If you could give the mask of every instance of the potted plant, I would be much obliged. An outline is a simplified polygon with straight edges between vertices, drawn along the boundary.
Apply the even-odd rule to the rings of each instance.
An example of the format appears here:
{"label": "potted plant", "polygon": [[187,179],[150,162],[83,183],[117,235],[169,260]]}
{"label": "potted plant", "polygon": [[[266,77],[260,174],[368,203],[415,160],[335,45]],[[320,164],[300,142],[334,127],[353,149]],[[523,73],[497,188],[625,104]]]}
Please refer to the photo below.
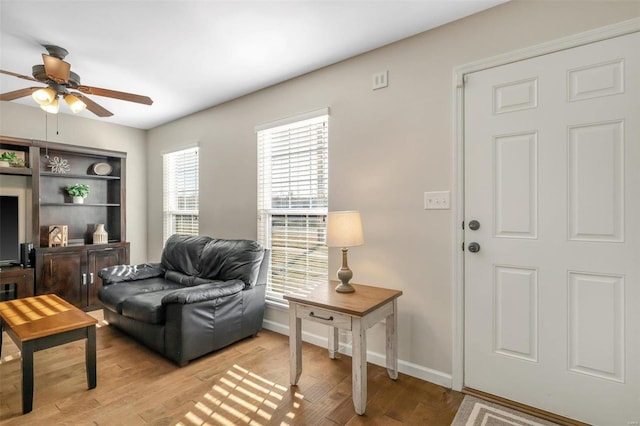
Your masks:
{"label": "potted plant", "polygon": [[77,184],[67,186],[66,189],[67,193],[72,197],[74,203],[83,203],[89,192],[89,186],[85,184],[81,184],[75,183]]}
{"label": "potted plant", "polygon": [[0,167],[11,167],[9,166],[18,167],[24,167],[24,160],[18,158],[15,152],[10,152],[6,151],[8,152],[3,152],[0,156]]}

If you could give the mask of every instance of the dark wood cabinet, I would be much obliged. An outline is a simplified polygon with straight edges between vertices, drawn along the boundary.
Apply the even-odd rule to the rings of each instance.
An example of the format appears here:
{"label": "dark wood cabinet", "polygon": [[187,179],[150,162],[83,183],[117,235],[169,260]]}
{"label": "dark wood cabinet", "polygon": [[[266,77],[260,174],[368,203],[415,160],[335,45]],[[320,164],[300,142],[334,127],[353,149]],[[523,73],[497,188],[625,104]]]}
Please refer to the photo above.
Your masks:
{"label": "dark wood cabinet", "polygon": [[98,292],[102,285],[102,281],[97,274],[99,270],[105,267],[129,263],[129,243],[113,243],[104,245],[88,246],[90,245],[47,248],[35,248],[36,278],[36,295],[54,293],[80,308],[87,310],[98,308],[100,303],[97,297]]}
{"label": "dark wood cabinet", "polygon": [[83,249],[66,248],[64,249],[44,250],[36,249],[35,263],[36,265],[36,295],[47,294],[54,293],[71,303],[79,307],[83,307],[82,293]]}
{"label": "dark wood cabinet", "polygon": [[[125,179],[127,153],[65,144],[0,136],[0,149],[16,151],[24,160],[24,167],[0,167],[0,175],[11,175],[22,176],[31,192],[31,204],[26,216],[31,218],[31,238],[35,253],[33,275],[35,275],[35,295],[54,293],[84,310],[101,307],[96,295],[103,282],[96,274],[102,268],[119,264],[129,263],[130,247],[126,240],[126,188]],[[89,185],[89,194],[82,204],[74,204],[64,188],[77,183]],[[61,225],[67,228],[67,245],[49,247],[49,226]],[[108,234],[108,244],[93,244],[93,234],[98,224],[103,224]]]}
{"label": "dark wood cabinet", "polygon": [[109,247],[99,248],[87,248],[87,269],[89,285],[87,295],[87,304],[89,307],[100,306],[100,302],[98,298],[98,292],[102,285],[102,279],[97,275],[98,271],[104,268],[121,264],[128,264],[130,259],[129,252],[129,242],[117,245],[113,245]]}
{"label": "dark wood cabinet", "polygon": [[4,266],[0,268],[0,301],[11,300],[17,298],[29,297],[34,295],[34,272],[33,268],[24,268],[20,266]]}

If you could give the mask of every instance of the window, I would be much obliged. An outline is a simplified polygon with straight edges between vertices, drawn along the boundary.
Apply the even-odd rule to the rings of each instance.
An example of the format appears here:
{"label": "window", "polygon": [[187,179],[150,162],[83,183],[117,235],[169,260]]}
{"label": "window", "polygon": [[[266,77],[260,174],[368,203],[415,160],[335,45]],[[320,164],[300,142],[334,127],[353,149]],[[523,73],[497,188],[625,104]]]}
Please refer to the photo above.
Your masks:
{"label": "window", "polygon": [[258,240],[271,250],[271,260],[267,288],[267,300],[283,303],[283,293],[293,289],[301,291],[327,281],[328,255],[325,243],[326,221],[328,205],[328,111],[326,109],[288,120],[263,126],[257,129],[258,147]]}
{"label": "window", "polygon": [[163,154],[163,201],[164,223],[163,236],[165,241],[173,234],[199,235],[199,188],[198,177],[199,173],[198,156],[198,147],[190,148]]}

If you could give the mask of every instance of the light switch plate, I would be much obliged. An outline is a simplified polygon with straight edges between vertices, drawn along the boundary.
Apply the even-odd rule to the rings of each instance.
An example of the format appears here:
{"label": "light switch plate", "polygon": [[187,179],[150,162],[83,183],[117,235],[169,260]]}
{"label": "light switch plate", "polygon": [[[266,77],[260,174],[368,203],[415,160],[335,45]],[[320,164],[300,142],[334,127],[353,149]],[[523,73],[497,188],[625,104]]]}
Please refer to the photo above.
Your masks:
{"label": "light switch plate", "polygon": [[431,209],[450,209],[450,191],[434,191],[432,192],[424,192],[424,209],[428,210]]}

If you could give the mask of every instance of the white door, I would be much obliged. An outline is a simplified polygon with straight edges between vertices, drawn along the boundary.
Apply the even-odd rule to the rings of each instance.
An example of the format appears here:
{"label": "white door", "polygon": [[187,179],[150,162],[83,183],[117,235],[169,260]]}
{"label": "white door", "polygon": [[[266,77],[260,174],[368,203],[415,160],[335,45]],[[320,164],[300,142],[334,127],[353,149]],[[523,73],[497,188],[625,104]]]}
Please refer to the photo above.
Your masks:
{"label": "white door", "polygon": [[[582,421],[604,425],[638,425],[640,418],[640,33],[625,36],[469,74],[465,82],[465,255],[465,310],[464,385],[469,387]],[[479,251],[471,253],[469,243],[479,243]],[[477,220],[480,228],[471,231],[470,221]]]}

